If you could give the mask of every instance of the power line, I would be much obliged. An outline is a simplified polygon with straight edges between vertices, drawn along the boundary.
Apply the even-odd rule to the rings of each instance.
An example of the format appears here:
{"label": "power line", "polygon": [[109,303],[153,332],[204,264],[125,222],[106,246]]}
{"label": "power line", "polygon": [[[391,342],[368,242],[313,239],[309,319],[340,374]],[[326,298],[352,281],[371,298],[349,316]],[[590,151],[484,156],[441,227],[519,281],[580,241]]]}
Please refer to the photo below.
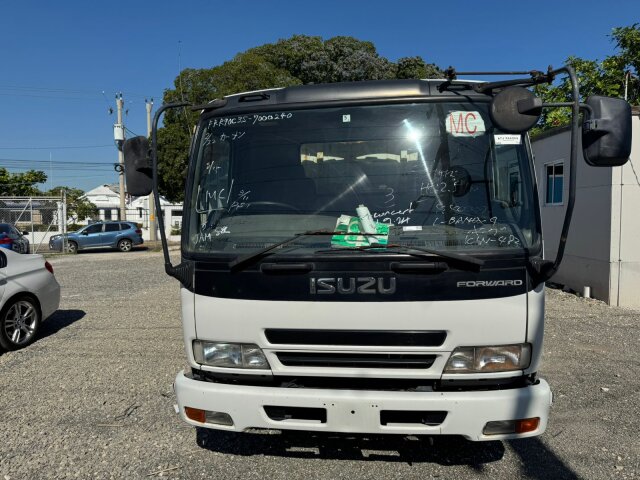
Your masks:
{"label": "power line", "polygon": [[635,170],[633,163],[630,159],[629,161],[629,165],[630,165],[635,177],[636,181],[636,182],[640,187],[640,181],[638,177],[638,175]]}
{"label": "power line", "polygon": [[[27,91],[49,93],[74,94],[87,95],[87,96],[94,95],[103,95],[104,92],[113,95],[117,92],[115,90],[95,89],[70,89],[55,87],[22,86],[18,85],[0,85],[0,89],[5,90],[10,90]],[[125,93],[129,96],[144,98],[147,98],[152,95],[133,92],[129,92],[125,90],[123,93]]]}
{"label": "power line", "polygon": [[34,98],[47,98],[63,100],[76,100],[95,101],[99,101],[98,98],[71,96],[67,95],[63,96],[43,95],[30,94],[26,93],[0,93],[0,95],[5,96],[31,97]]}
{"label": "power line", "polygon": [[[0,182],[0,185],[39,185],[47,182]],[[63,176],[59,177],[63,180],[81,178],[104,178],[104,175],[82,176],[77,177],[71,176]],[[58,183],[61,181],[56,177],[56,183]]]}
{"label": "power line", "polygon": [[77,146],[54,146],[32,147],[0,147],[0,150],[49,150],[72,149],[83,149],[100,148],[113,147],[113,144],[107,144],[105,145],[99,145]]}
{"label": "power line", "polygon": [[[72,166],[93,165],[112,165],[114,162],[97,162],[79,161],[77,162],[73,161],[47,160],[25,159],[20,159],[0,158],[0,162],[7,162],[20,164],[29,163],[34,164],[55,165],[61,166],[66,165]],[[4,166],[4,163],[1,165]]]}
{"label": "power line", "polygon": [[125,127],[125,130],[135,136],[138,136],[138,134],[137,134],[131,130],[127,127],[125,125],[124,129]]}

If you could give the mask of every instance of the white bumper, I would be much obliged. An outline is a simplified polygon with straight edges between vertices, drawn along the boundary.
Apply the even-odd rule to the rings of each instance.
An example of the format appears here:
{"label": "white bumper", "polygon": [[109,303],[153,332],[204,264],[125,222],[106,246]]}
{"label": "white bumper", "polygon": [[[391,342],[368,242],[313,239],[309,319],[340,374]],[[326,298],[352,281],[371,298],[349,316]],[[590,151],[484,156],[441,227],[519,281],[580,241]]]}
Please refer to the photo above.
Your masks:
{"label": "white bumper", "polygon": [[[213,383],[194,380],[179,372],[174,385],[182,419],[195,426],[237,431],[255,428],[357,433],[443,435],[460,435],[475,441],[530,437],[541,435],[546,428],[551,399],[551,391],[546,381],[540,380],[538,384],[525,388],[491,391],[457,392],[403,392],[262,387]],[[400,410],[445,411],[449,413],[439,426],[412,424],[380,425],[380,410]],[[490,421],[525,419],[539,416],[540,422],[537,430],[525,434],[495,435],[487,436],[482,433],[485,424]],[[273,420],[267,416],[263,406],[321,408],[326,410],[326,422],[298,420]],[[185,416],[185,406],[204,410],[227,413],[233,418],[234,426],[224,426],[194,422]]]}

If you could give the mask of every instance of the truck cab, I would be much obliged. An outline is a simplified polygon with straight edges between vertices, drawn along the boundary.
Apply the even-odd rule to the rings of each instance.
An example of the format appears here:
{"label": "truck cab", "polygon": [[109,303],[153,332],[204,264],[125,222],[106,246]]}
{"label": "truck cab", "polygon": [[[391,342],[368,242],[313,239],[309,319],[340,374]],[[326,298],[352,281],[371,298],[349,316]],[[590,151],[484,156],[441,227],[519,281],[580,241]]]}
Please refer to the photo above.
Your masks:
{"label": "truck cab", "polygon": [[[538,196],[528,135],[529,125],[509,128],[509,119],[541,107],[525,93],[501,87],[503,103],[497,103],[495,88],[478,88],[478,83],[452,79],[385,81],[300,86],[232,95],[200,107],[201,113],[192,143],[185,197],[180,265],[173,268],[165,251],[167,272],[181,280],[182,323],[189,370],[178,373],[174,386],[182,419],[195,426],[235,431],[257,428],[359,433],[454,434],[476,441],[536,436],[545,432],[552,396],[548,383],[537,375],[543,349],[544,313],[544,281],[556,265],[544,260]],[[131,158],[142,158],[147,148],[143,140],[129,148]],[[129,162],[133,186],[145,170]],[[505,107],[516,102],[519,111],[505,114]]]}

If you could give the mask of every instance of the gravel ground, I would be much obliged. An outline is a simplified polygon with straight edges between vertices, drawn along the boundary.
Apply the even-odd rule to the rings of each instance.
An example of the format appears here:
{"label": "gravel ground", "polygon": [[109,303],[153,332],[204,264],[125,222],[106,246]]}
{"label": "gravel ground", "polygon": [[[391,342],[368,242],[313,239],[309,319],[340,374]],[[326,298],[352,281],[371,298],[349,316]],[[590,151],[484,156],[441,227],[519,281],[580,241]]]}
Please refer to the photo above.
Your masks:
{"label": "gravel ground", "polygon": [[177,371],[184,366],[177,282],[164,275],[161,254],[144,250],[125,254],[101,252],[51,258],[63,290],[60,310],[44,324],[38,341],[20,352],[0,353],[0,480],[44,478],[272,478],[490,478],[573,479],[639,478],[640,389],[637,328],[640,324],[640,312],[617,308],[548,289],[546,342],[542,375],[549,381],[556,396],[548,430],[541,438],[507,442],[472,443],[460,438],[436,438],[432,446],[428,439],[412,437],[338,436],[274,432],[234,434],[194,429],[182,423],[174,412],[175,400],[170,386]]}

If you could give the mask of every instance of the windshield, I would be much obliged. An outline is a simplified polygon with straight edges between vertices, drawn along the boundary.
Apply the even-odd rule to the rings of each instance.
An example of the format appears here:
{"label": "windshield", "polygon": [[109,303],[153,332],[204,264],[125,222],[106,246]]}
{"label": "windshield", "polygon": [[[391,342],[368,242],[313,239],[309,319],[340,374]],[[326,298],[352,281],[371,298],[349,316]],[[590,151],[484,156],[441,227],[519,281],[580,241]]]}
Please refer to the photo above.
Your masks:
{"label": "windshield", "polygon": [[459,102],[346,107],[283,111],[256,114],[212,117],[201,124],[196,142],[193,181],[188,190],[187,251],[198,253],[248,254],[302,232],[322,230],[330,231],[380,233],[375,237],[352,235],[302,237],[280,253],[310,253],[322,248],[348,248],[375,244],[427,248],[468,253],[492,250],[510,252],[538,246],[539,240],[528,151],[521,135],[505,134],[493,128],[488,113],[488,103]]}

